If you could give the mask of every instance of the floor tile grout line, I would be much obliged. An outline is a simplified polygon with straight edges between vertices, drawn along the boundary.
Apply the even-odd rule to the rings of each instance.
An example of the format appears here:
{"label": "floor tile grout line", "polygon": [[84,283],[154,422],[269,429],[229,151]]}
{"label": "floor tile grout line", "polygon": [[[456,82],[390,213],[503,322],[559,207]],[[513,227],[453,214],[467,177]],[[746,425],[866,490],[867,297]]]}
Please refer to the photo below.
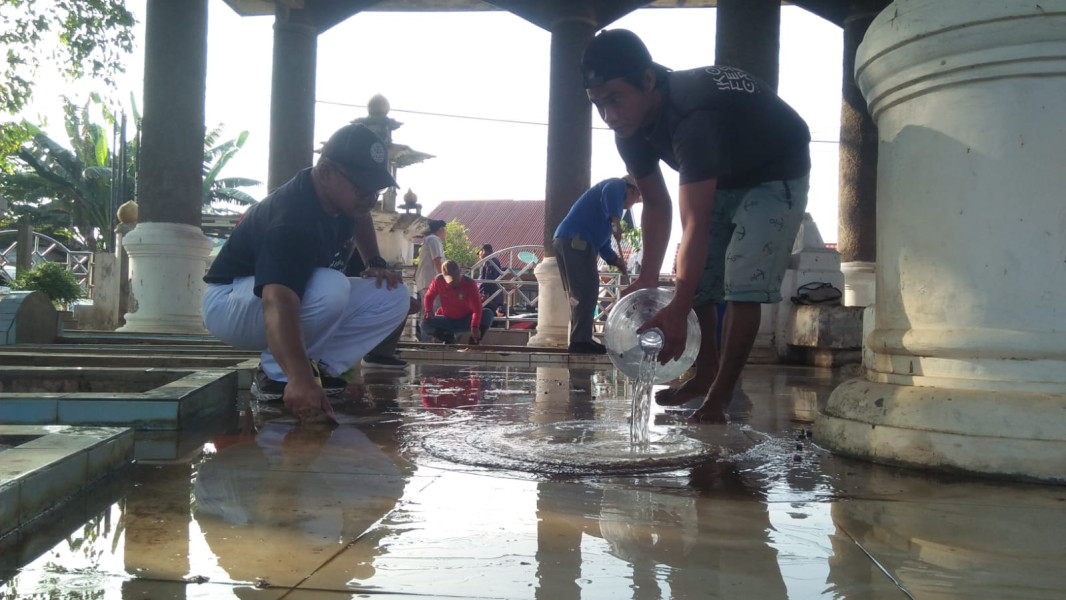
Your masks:
{"label": "floor tile grout line", "polygon": [[339,549],[294,585],[289,588],[278,600],[284,600],[292,593],[300,588],[300,586],[309,580],[316,574],[329,565],[336,559],[356,544],[366,537],[379,526],[391,515],[395,512],[395,508],[388,511],[375,521],[366,527],[366,529],[361,534]]}
{"label": "floor tile grout line", "polygon": [[870,560],[895,586],[911,600],[916,600],[914,596],[876,559],[843,525],[836,524],[848,537]]}

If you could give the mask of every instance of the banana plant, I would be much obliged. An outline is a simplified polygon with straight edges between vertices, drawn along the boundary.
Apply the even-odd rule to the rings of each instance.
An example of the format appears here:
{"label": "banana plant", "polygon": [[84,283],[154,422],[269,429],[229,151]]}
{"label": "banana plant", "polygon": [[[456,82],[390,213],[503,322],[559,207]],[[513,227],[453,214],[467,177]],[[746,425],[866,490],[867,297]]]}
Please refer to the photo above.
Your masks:
{"label": "banana plant", "polygon": [[248,137],[248,131],[242,131],[237,138],[218,143],[223,129],[221,125],[208,132],[205,136],[205,149],[203,167],[203,208],[205,212],[212,213],[238,212],[234,207],[254,204],[257,199],[237,188],[257,186],[262,182],[254,179],[238,177],[219,178],[219,173],[244,145]]}
{"label": "banana plant", "polygon": [[30,138],[15,151],[14,156],[24,167],[0,177],[0,190],[12,204],[12,212],[32,220],[35,226],[44,230],[67,230],[72,241],[93,251],[105,246],[110,225],[112,158],[108,142],[108,129],[91,121],[91,106],[103,106],[99,96],[93,94],[83,107],[78,107],[64,98],[64,126],[71,148],[66,147],[48,136],[40,127],[26,121],[22,123]]}

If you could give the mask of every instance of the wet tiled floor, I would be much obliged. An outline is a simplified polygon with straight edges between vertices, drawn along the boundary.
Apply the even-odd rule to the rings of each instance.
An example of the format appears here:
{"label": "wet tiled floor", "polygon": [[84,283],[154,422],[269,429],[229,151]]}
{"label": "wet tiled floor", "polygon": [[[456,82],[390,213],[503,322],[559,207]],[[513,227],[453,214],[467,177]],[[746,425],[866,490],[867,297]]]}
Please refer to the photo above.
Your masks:
{"label": "wet tiled floor", "polygon": [[[259,407],[239,397],[239,412],[170,459],[140,460],[126,475],[83,495],[21,539],[0,544],[0,598],[247,598],[334,599],[397,595],[415,598],[569,599],[736,598],[740,599],[1061,598],[1066,594],[1066,489],[905,470],[834,457],[813,445],[808,436],[818,407],[848,372],[794,367],[749,366],[733,403],[729,426],[687,426],[676,412],[653,408],[654,431],[696,438],[708,450],[696,464],[654,473],[588,473],[579,468],[542,469],[546,455],[570,457],[574,438],[535,439],[560,432],[551,425],[584,421],[624,428],[629,406],[627,384],[608,369],[510,366],[491,363],[412,364],[406,371],[364,371],[337,407],[341,423],[334,430],[299,427],[273,407]],[[524,435],[502,439],[493,433],[509,428]]]}

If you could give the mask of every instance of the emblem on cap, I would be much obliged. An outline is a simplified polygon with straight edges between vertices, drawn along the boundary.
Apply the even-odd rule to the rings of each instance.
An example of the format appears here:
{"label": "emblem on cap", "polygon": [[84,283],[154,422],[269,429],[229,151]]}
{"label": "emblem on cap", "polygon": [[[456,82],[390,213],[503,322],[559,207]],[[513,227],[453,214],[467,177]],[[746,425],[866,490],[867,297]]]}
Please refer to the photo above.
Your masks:
{"label": "emblem on cap", "polygon": [[372,159],[377,163],[384,163],[386,154],[383,144],[379,142],[374,142],[370,147],[370,155]]}

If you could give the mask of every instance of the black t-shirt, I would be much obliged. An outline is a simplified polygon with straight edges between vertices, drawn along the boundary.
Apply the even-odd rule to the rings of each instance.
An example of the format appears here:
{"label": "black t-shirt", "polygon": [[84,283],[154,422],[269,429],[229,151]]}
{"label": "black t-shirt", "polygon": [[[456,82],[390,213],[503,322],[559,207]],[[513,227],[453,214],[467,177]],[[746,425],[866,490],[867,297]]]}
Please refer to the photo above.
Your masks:
{"label": "black t-shirt", "polygon": [[660,159],[679,172],[681,185],[716,178],[717,188],[724,189],[749,187],[765,182],[800,177],[810,172],[809,130],[802,118],[764,83],[740,69],[718,66],[662,73],[666,80],[662,86],[663,104],[656,122],[628,138],[615,138],[618,150],[630,173],[640,179],[654,170]]}
{"label": "black t-shirt", "polygon": [[231,283],[235,278],[255,275],[254,293],[259,297],[265,284],[281,284],[291,289],[301,298],[315,267],[343,270],[354,245],[355,219],[344,214],[332,218],[322,208],[312,183],[311,169],[305,169],[246,212],[217,256],[203,280],[208,283]]}

